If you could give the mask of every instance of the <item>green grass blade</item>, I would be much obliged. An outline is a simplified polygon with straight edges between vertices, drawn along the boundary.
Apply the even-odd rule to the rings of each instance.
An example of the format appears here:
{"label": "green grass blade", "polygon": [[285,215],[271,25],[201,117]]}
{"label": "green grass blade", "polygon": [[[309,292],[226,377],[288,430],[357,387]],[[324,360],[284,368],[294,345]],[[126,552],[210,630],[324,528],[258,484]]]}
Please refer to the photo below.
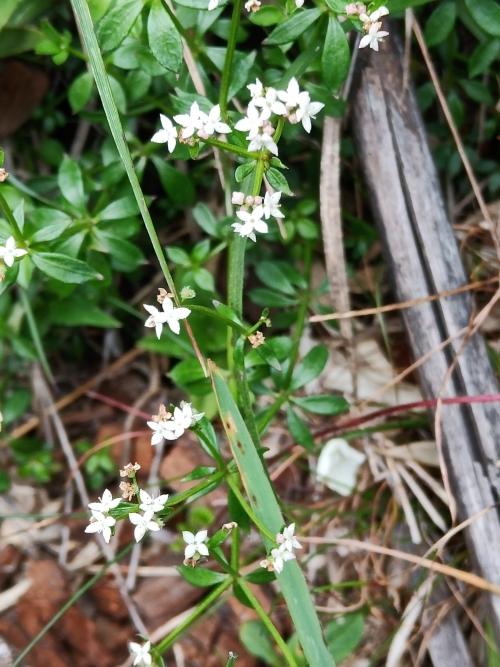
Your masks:
{"label": "green grass blade", "polygon": [[[257,517],[270,533],[275,534],[283,528],[284,520],[277,499],[266,471],[241,414],[238,409],[227,384],[220,374],[212,368],[211,372],[213,385],[224,427],[250,503]],[[325,644],[320,625],[303,573],[296,561],[288,561],[285,566],[282,573],[277,577],[306,658],[310,667],[334,667],[334,661]],[[264,536],[263,540],[269,544]]]}
{"label": "green grass blade", "polygon": [[88,63],[96,83],[106,117],[114,140],[128,177],[143,220],[154,250],[170,291],[176,295],[175,286],[165,258],[164,252],[155,230],[133,163],[129,149],[126,142],[120,117],[115,103],[89,10],[87,0],[70,0],[73,10],[83,46],[88,57]]}

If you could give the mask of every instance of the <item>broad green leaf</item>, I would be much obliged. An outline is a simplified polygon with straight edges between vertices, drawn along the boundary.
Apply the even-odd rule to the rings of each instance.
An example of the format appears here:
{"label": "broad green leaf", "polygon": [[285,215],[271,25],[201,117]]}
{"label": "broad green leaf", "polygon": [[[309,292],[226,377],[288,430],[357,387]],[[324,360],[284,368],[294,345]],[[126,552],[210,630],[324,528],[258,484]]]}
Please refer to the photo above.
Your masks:
{"label": "broad green leaf", "polygon": [[121,326],[120,322],[96,305],[80,299],[71,298],[66,300],[52,303],[48,311],[48,319],[54,324],[65,326],[86,326],[108,328],[117,328]]}
{"label": "broad green leaf", "polygon": [[50,277],[63,282],[75,284],[86,282],[90,280],[99,280],[103,277],[84,262],[59,253],[43,252],[32,251],[31,256],[33,262],[37,268]]}
{"label": "broad green leaf", "polygon": [[213,275],[204,267],[200,267],[193,270],[193,274],[194,280],[196,284],[200,289],[211,292],[215,292],[215,283]]}
{"label": "broad green leaf", "polygon": [[268,287],[289,295],[295,295],[296,289],[291,283],[289,278],[283,270],[280,265],[274,262],[264,260],[264,261],[257,263],[255,269],[258,277]]}
{"label": "broad green leaf", "polygon": [[235,173],[235,178],[236,182],[240,183],[248,176],[254,172],[257,164],[254,160],[240,165],[236,168]]}
{"label": "broad green leaf", "polygon": [[275,573],[259,567],[259,568],[245,576],[245,580],[251,583],[260,585],[270,583],[276,579]]}
{"label": "broad green leaf", "polygon": [[240,640],[250,654],[258,658],[271,667],[280,667],[281,663],[267,630],[262,622],[256,619],[245,622],[240,629]]}
{"label": "broad green leaf", "polygon": [[11,16],[21,2],[21,0],[2,0],[2,3],[0,5],[0,31],[8,21]]}
{"label": "broad green leaf", "polygon": [[360,612],[338,617],[326,626],[325,632],[328,646],[335,660],[339,662],[350,656],[361,641],[364,633],[364,615]]}
{"label": "broad green leaf", "polygon": [[62,195],[68,202],[72,204],[80,210],[84,210],[86,201],[84,190],[82,173],[77,163],[69,157],[65,156],[59,169],[58,176],[58,184]]}
{"label": "broad green leaf", "polygon": [[190,257],[187,252],[183,249],[179,247],[173,246],[167,247],[167,255],[170,261],[180,266],[187,267],[191,267],[191,261]]}
{"label": "broad green leaf", "polygon": [[160,179],[162,185],[171,200],[179,206],[183,207],[192,205],[195,201],[196,197],[192,179],[158,156],[153,156],[152,160],[158,172]]}
{"label": "broad green leaf", "polygon": [[252,302],[258,305],[266,307],[285,307],[297,304],[297,299],[285,295],[267,288],[254,288],[248,293]]}
{"label": "broad green leaf", "polygon": [[27,411],[30,405],[32,396],[30,391],[26,389],[17,389],[8,394],[3,403],[2,410],[4,425],[7,425],[23,415],[23,413]]}
{"label": "broad green leaf", "polygon": [[320,375],[326,364],[328,357],[328,349],[323,345],[318,345],[310,350],[294,370],[290,389],[295,390],[305,385]]}
{"label": "broad green leaf", "polygon": [[272,5],[264,5],[256,12],[251,12],[248,17],[251,22],[259,26],[268,27],[280,23],[284,17],[283,10],[279,7]]}
{"label": "broad green leaf", "polygon": [[350,53],[348,41],[345,33],[339,22],[334,16],[330,16],[328,22],[328,27],[326,33],[322,56],[322,67],[323,81],[333,92],[337,91],[346,78],[349,70],[350,58]]}
{"label": "broad green leaf", "polygon": [[495,0],[465,0],[465,3],[470,13],[478,25],[487,33],[496,37],[500,36],[500,3]]}
{"label": "broad green leaf", "polygon": [[296,11],[292,16],[277,26],[267,38],[263,44],[274,45],[284,44],[292,42],[303,33],[312,25],[316,22],[323,12],[318,8],[309,9]]}
{"label": "broad green leaf", "polygon": [[349,404],[346,399],[340,396],[320,395],[314,395],[316,396],[298,397],[293,397],[292,401],[302,409],[316,414],[329,415],[338,415],[349,411]]}
{"label": "broad green leaf", "polygon": [[287,195],[291,196],[293,194],[290,189],[288,182],[285,176],[277,169],[271,166],[266,172],[266,177],[271,185],[275,190],[280,191]]}
{"label": "broad green leaf", "polygon": [[314,440],[309,428],[302,418],[289,406],[287,408],[287,425],[291,435],[298,445],[299,444],[311,452],[314,448]]}
{"label": "broad green leaf", "polygon": [[85,71],[76,78],[71,84],[68,91],[68,99],[73,112],[77,113],[83,109],[87,104],[91,97],[94,84],[91,74],[89,72]]}
{"label": "broad green leaf", "polygon": [[477,46],[470,58],[468,62],[469,72],[469,77],[474,77],[486,71],[497,58],[500,52],[500,39],[488,39]]}
{"label": "broad green leaf", "polygon": [[[217,399],[220,414],[229,443],[251,506],[258,519],[270,534],[275,535],[282,528],[284,521],[277,499],[261,458],[253,441],[243,418],[236,405],[227,384],[218,371],[212,368],[211,373],[213,386]],[[296,561],[289,561],[277,578],[308,663],[317,667],[334,667],[334,662],[324,643],[320,625],[303,573]],[[272,544],[267,537],[263,536],[268,548]]]}
{"label": "broad green leaf", "polygon": [[191,584],[198,587],[210,587],[226,580],[228,576],[227,574],[218,572],[201,567],[200,566],[192,567],[182,565],[177,568],[182,577]]}
{"label": "broad green leaf", "polygon": [[217,236],[218,233],[217,228],[217,222],[215,218],[209,208],[203,203],[199,203],[193,208],[192,212],[196,222],[208,235],[213,236]]}
{"label": "broad green leaf", "polygon": [[143,0],[113,0],[108,10],[97,25],[96,30],[97,37],[103,51],[106,52],[116,49],[129,33],[134,23],[142,10],[143,4]]}
{"label": "broad green leaf", "polygon": [[452,0],[442,3],[433,11],[426,23],[424,32],[426,41],[429,46],[434,46],[444,41],[452,31],[456,18],[456,3]]}
{"label": "broad green leaf", "polygon": [[63,212],[55,209],[42,207],[34,210],[30,217],[30,224],[37,228],[31,237],[31,243],[37,243],[51,241],[56,239],[70,226],[72,219]]}
{"label": "broad green leaf", "polygon": [[136,245],[110,232],[95,228],[94,231],[94,238],[97,242],[98,249],[102,251],[110,254],[114,265],[120,270],[127,271],[135,269],[144,262],[144,256],[140,248]]}
{"label": "broad green leaf", "polygon": [[100,220],[117,220],[138,215],[139,213],[136,201],[130,195],[116,200],[107,205],[99,214]]}
{"label": "broad green leaf", "polygon": [[148,39],[149,45],[153,54],[157,60],[163,67],[176,73],[179,72],[183,59],[182,45],[180,36],[161,0],[153,0],[148,18],[147,27]]}

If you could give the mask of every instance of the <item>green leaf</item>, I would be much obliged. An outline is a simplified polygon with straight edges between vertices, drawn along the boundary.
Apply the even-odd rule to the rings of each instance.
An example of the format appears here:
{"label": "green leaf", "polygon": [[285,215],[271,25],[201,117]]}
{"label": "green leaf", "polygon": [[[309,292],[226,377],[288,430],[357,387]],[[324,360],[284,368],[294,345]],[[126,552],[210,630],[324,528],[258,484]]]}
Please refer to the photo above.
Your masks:
{"label": "green leaf", "polygon": [[338,415],[349,411],[349,404],[346,399],[340,396],[322,395],[314,395],[316,396],[298,397],[292,397],[292,402],[304,410],[317,414],[326,415]]}
{"label": "green leaf", "polygon": [[266,176],[270,184],[274,189],[282,192],[287,195],[291,196],[293,194],[290,189],[288,182],[284,175],[277,169],[271,166],[266,172]]}
{"label": "green leaf", "polygon": [[196,222],[208,235],[213,236],[217,236],[218,233],[217,228],[217,222],[215,218],[209,208],[203,203],[199,203],[194,207],[192,212]]}
{"label": "green leaf", "polygon": [[259,567],[259,568],[245,576],[245,580],[251,583],[259,585],[270,583],[276,579],[276,576],[274,572],[270,572],[263,568]]}
{"label": "green leaf", "polygon": [[83,109],[87,104],[91,97],[94,84],[91,74],[89,72],[85,71],[76,78],[71,84],[68,91],[68,99],[73,112],[77,113]]}
{"label": "green leaf", "polygon": [[130,196],[126,196],[112,202],[103,209],[99,214],[99,218],[102,220],[117,220],[138,215],[139,212],[136,201]]}
{"label": "green leaf", "polygon": [[[217,371],[211,368],[213,386],[217,399],[220,414],[234,459],[238,467],[243,484],[247,492],[250,504],[258,519],[270,534],[275,535],[282,528],[284,521],[278,502],[261,458],[253,441],[244,420],[235,403],[228,385]],[[303,573],[296,561],[289,561],[277,578],[301,643],[308,664],[315,667],[333,667],[334,663],[322,637],[321,628]],[[265,537],[266,546],[270,547],[272,543]]]}
{"label": "green leaf", "polygon": [[70,226],[72,219],[63,212],[55,209],[41,207],[33,211],[30,217],[30,226],[33,225],[39,228],[31,235],[31,243],[37,243],[51,241],[56,239]]}
{"label": "green leaf", "polygon": [[193,274],[194,280],[196,284],[200,289],[211,292],[215,292],[215,283],[213,275],[204,267],[201,267],[194,269]]}
{"label": "green leaf", "polygon": [[2,0],[0,7],[0,31],[8,21],[11,16],[19,4],[20,4],[21,0]]}
{"label": "green leaf", "polygon": [[73,298],[62,301],[53,302],[48,310],[48,318],[54,324],[65,326],[86,326],[108,328],[117,328],[122,325],[119,321],[94,304]]}
{"label": "green leaf", "polygon": [[289,431],[295,441],[309,451],[314,451],[314,440],[309,428],[303,419],[297,415],[297,414],[289,405],[287,408],[287,423]]}
{"label": "green leaf", "polygon": [[182,577],[191,584],[198,587],[210,587],[226,580],[229,575],[198,566],[192,567],[182,565],[177,568]]}
{"label": "green leaf", "polygon": [[456,3],[450,0],[442,3],[432,12],[426,23],[424,32],[426,41],[429,46],[434,46],[444,41],[452,31],[456,18]]}
{"label": "green leaf", "polygon": [[289,295],[295,295],[296,289],[291,283],[289,278],[279,264],[271,261],[265,261],[265,260],[256,264],[255,269],[258,277],[266,286]]}
{"label": "green leaf", "polygon": [[236,168],[235,173],[235,178],[236,182],[240,183],[248,176],[254,172],[257,163],[255,161],[251,161],[240,165]]}
{"label": "green leaf", "polygon": [[150,11],[147,24],[148,41],[152,52],[156,59],[163,67],[176,73],[179,71],[183,61],[183,56],[181,39],[179,34],[169,15],[163,5],[162,0],[153,0]]}
{"label": "green leaf", "polygon": [[336,662],[339,662],[350,656],[361,641],[364,633],[364,616],[361,612],[341,616],[332,621],[326,626],[325,633],[329,649]]}
{"label": "green leaf", "polygon": [[69,157],[65,155],[59,169],[58,176],[58,184],[62,195],[68,202],[72,204],[80,210],[84,210],[86,201],[84,190],[82,173],[77,163]]}
{"label": "green leaf", "polygon": [[141,11],[143,4],[142,0],[113,0],[109,9],[96,26],[96,34],[102,49],[104,52],[116,49],[127,36]]}
{"label": "green leaf", "polygon": [[157,156],[153,156],[152,160],[158,172],[160,179],[162,185],[172,201],[179,206],[189,206],[193,204],[196,199],[196,196],[192,178],[181,172],[164,160]]}
{"label": "green leaf", "polygon": [[245,622],[240,629],[240,640],[250,654],[260,659],[267,665],[274,667],[280,667],[280,661],[273,644],[269,636],[268,632],[263,623],[256,619]]}
{"label": "green leaf", "polygon": [[300,10],[296,12],[289,18],[276,27],[263,43],[270,45],[275,45],[284,44],[292,42],[316,22],[323,12],[319,8]]}
{"label": "green leaf", "polygon": [[500,39],[490,39],[478,45],[470,57],[468,64],[470,77],[474,77],[485,72],[488,68],[497,58],[500,52]]}
{"label": "green leaf", "polygon": [[254,24],[264,27],[268,27],[280,23],[284,18],[283,10],[280,7],[268,5],[264,5],[256,12],[250,12],[248,19]]}
{"label": "green leaf", "polygon": [[500,36],[500,4],[495,0],[465,0],[465,3],[470,13],[478,25],[487,33],[496,37]]}
{"label": "green leaf", "polygon": [[174,263],[180,266],[187,267],[191,267],[191,261],[190,257],[187,252],[183,249],[179,247],[173,246],[169,246],[166,251],[168,258]]}
{"label": "green leaf", "polygon": [[266,307],[284,307],[298,304],[296,299],[266,288],[254,288],[248,293],[252,302],[258,305]]}
{"label": "green leaf", "polygon": [[110,255],[113,263],[119,270],[125,271],[134,270],[144,262],[144,257],[142,252],[138,246],[122,238],[118,237],[113,233],[96,228],[94,230],[94,237],[98,249]]}
{"label": "green leaf", "polygon": [[31,256],[33,262],[37,268],[50,277],[60,281],[73,284],[77,284],[97,279],[102,281],[102,276],[84,262],[59,253],[43,252],[38,252],[32,251]]}
{"label": "green leaf", "polygon": [[350,53],[348,41],[345,33],[339,22],[335,17],[330,15],[329,18],[322,55],[322,71],[324,84],[334,92],[338,90],[346,78],[349,70],[350,60]]}
{"label": "green leaf", "polygon": [[324,368],[328,359],[328,349],[323,345],[318,345],[310,350],[294,370],[290,388],[293,390],[300,388],[320,375]]}

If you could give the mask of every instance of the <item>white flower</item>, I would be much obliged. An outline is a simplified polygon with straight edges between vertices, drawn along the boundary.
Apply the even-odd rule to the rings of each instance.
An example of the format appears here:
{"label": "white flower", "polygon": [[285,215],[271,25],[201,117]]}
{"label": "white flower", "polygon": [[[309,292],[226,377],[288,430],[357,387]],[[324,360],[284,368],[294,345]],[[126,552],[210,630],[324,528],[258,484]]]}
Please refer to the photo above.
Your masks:
{"label": "white flower", "polygon": [[294,549],[300,549],[303,547],[294,535],[295,528],[295,524],[293,523],[284,528],[282,533],[277,533],[276,540],[283,552],[285,551],[293,553]]}
{"label": "white flower", "polygon": [[[388,15],[389,11],[387,7],[383,6],[382,6],[367,16],[370,23],[374,23],[378,21],[384,16]],[[363,20],[363,14],[360,18]]]}
{"label": "white flower", "polygon": [[168,499],[169,495],[165,494],[155,496],[151,496],[145,489],[141,489],[139,493],[140,499],[140,503],[139,508],[146,513],[150,512],[154,513],[159,512],[163,509]]}
{"label": "white flower", "polygon": [[93,511],[91,516],[89,525],[85,529],[85,533],[102,533],[104,539],[106,543],[109,543],[111,536],[111,528],[116,524],[116,520],[112,517],[106,515],[99,511]]}
{"label": "white flower", "polygon": [[203,117],[206,116],[200,109],[197,102],[193,102],[190,108],[189,114],[182,114],[174,116],[174,120],[184,128],[181,131],[181,135],[183,139],[187,139],[193,135],[202,128]]}
{"label": "white flower", "polygon": [[165,440],[175,440],[181,436],[185,431],[171,420],[161,420],[157,422],[153,421],[148,421],[147,424],[153,432],[150,444],[154,446],[162,443]]}
{"label": "white flower", "polygon": [[[258,134],[252,138],[249,144],[248,149],[251,151],[257,151],[263,149],[270,151],[273,155],[278,156],[278,150],[277,146],[272,137],[273,128],[270,127],[271,133],[264,131],[260,134]],[[249,136],[246,138],[250,138],[250,134]]]}
{"label": "white flower", "polygon": [[364,48],[368,46],[375,51],[379,51],[379,42],[382,42],[384,37],[388,36],[390,34],[386,31],[380,30],[381,25],[380,21],[375,23],[371,24],[368,30],[368,33],[362,37],[359,44],[359,48]]}
{"label": "white flower", "polygon": [[282,572],[285,562],[295,559],[295,555],[291,552],[286,550],[281,546],[277,548],[272,549],[270,558],[269,560],[273,570],[278,574]]}
{"label": "white flower", "polygon": [[235,128],[240,131],[248,132],[248,139],[251,139],[259,134],[264,123],[264,119],[262,119],[261,114],[257,108],[253,103],[249,103],[247,110],[247,115],[236,123]]}
{"label": "white flower", "polygon": [[245,200],[245,194],[241,192],[234,192],[232,193],[232,197],[231,204],[236,205],[240,206],[244,204]]}
{"label": "white flower", "polygon": [[297,8],[301,8],[303,6],[304,2],[304,0],[295,0],[295,4]]}
{"label": "white flower", "polygon": [[164,324],[167,324],[173,333],[179,334],[180,330],[180,326],[179,321],[188,317],[190,313],[190,309],[184,307],[176,308],[173,301],[169,297],[165,297],[162,304],[162,312],[153,306],[142,304],[150,316],[145,322],[145,326],[151,328],[155,328],[158,340],[161,335]]}
{"label": "white flower", "polygon": [[121,500],[120,498],[113,499],[111,492],[106,488],[102,495],[102,497],[98,498],[98,502],[92,502],[88,504],[89,509],[93,512],[100,512],[106,514],[112,509],[118,506]]}
{"label": "white flower", "polygon": [[211,11],[217,8],[218,6],[218,0],[209,0],[208,5],[208,10]]}
{"label": "white flower", "polygon": [[205,414],[194,411],[191,404],[181,400],[180,407],[175,407],[172,420],[175,425],[184,430],[188,429],[200,420]]}
{"label": "white flower", "polygon": [[244,6],[246,11],[249,12],[257,12],[260,8],[262,4],[259,0],[247,0],[247,1]]}
{"label": "white flower", "polygon": [[197,553],[200,556],[209,556],[208,546],[205,543],[208,537],[208,530],[202,530],[194,534],[189,531],[183,531],[182,534],[184,540],[187,546],[185,548],[185,559],[192,559]]}
{"label": "white flower", "polygon": [[205,138],[214,134],[215,133],[226,134],[231,132],[231,129],[226,123],[222,122],[221,117],[220,106],[218,105],[213,106],[208,115],[201,113],[201,128],[198,134]]}
{"label": "white flower", "polygon": [[297,111],[297,118],[302,124],[307,133],[310,133],[311,129],[311,119],[315,119],[316,115],[323,109],[324,105],[323,103],[310,101],[309,94],[307,93],[307,99],[303,98],[302,102]]}
{"label": "white flower", "polygon": [[300,104],[301,98],[304,94],[304,93],[300,91],[298,83],[294,76],[290,80],[286,91],[282,90],[278,91],[278,96],[281,101],[285,103],[287,108],[290,109],[296,108]]}
{"label": "white flower", "polygon": [[0,246],[0,259],[3,259],[4,264],[8,267],[12,267],[16,258],[19,258],[27,254],[27,250],[23,249],[17,248],[15,239],[11,235],[6,241],[4,246]]}
{"label": "white flower", "polygon": [[134,537],[137,543],[142,539],[147,531],[160,531],[160,525],[153,519],[154,513],[151,511],[146,511],[143,515],[138,513],[130,513],[128,517],[131,523],[135,526],[134,533]]}
{"label": "white flower", "polygon": [[233,231],[243,237],[247,237],[256,242],[255,232],[264,233],[268,233],[268,225],[263,219],[264,211],[262,206],[257,206],[250,212],[243,209],[238,211],[236,215],[239,219],[243,221],[243,224],[237,222],[232,224]]}
{"label": "white flower", "polygon": [[282,193],[279,191],[272,193],[266,192],[264,199],[263,206],[263,210],[265,219],[268,219],[272,216],[276,218],[284,218],[284,216],[280,209],[280,200]]}
{"label": "white flower", "polygon": [[177,130],[171,121],[167,116],[160,114],[160,119],[162,128],[153,135],[151,141],[155,143],[167,143],[168,152],[172,153],[175,149],[177,138]]}
{"label": "white flower", "polygon": [[268,120],[272,114],[281,115],[287,115],[287,110],[284,104],[278,98],[278,91],[270,86],[263,95],[253,98],[253,103],[256,107],[261,109],[261,120]]}
{"label": "white flower", "polygon": [[335,438],[328,441],[323,447],[319,456],[316,469],[316,473],[318,480],[334,491],[344,496],[350,495],[356,484],[356,478],[357,472],[360,466],[365,460],[364,454],[349,446],[346,440],[341,438]]}
{"label": "white flower", "polygon": [[132,663],[134,667],[149,667],[152,665],[151,646],[151,642],[147,641],[144,645],[134,642],[129,642],[128,647],[131,655],[134,659]]}
{"label": "white flower", "polygon": [[257,98],[262,96],[264,91],[264,87],[261,81],[257,78],[254,84],[248,84],[247,87],[250,92],[251,98]]}

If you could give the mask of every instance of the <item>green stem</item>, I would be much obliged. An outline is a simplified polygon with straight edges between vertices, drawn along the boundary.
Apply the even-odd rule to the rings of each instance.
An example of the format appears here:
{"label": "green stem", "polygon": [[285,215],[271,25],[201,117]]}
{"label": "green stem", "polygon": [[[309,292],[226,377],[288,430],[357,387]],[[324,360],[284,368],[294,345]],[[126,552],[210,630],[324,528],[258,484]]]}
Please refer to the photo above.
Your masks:
{"label": "green stem", "polygon": [[255,152],[249,151],[242,147],[227,142],[212,138],[207,138],[205,139],[201,139],[204,143],[211,146],[216,147],[239,156],[240,156],[257,160],[260,158],[260,152]]}
{"label": "green stem", "polygon": [[240,535],[239,528],[237,525],[232,531],[231,535],[232,539],[231,546],[231,559],[230,561],[232,570],[235,572],[239,572],[240,547]]}
{"label": "green stem", "polygon": [[227,117],[227,110],[229,90],[232,72],[234,55],[236,47],[237,35],[239,26],[243,0],[235,0],[234,3],[230,27],[230,30],[221,80],[221,85],[219,99],[219,103],[222,117]]}
{"label": "green stem", "polygon": [[11,228],[16,241],[23,241],[23,236],[21,231],[9,205],[3,195],[0,192],[0,209],[4,215]]}
{"label": "green stem", "polygon": [[176,640],[180,636],[192,625],[200,618],[204,615],[233,583],[232,578],[228,577],[218,587],[214,588],[210,594],[205,597],[192,613],[159,643],[154,647],[158,653],[164,653]]}
{"label": "green stem", "polygon": [[25,289],[21,288],[20,287],[19,292],[21,300],[26,317],[31,336],[37,353],[40,364],[47,378],[52,385],[54,384],[54,379],[43,345],[29,299]]}
{"label": "green stem", "polygon": [[297,315],[297,319],[293,334],[289,365],[285,378],[284,385],[288,389],[291,381],[295,365],[298,359],[300,344],[306,320],[309,300],[309,289],[311,276],[312,258],[312,249],[310,244],[306,244],[305,250],[304,271],[306,277],[308,288],[301,296],[299,309]]}
{"label": "green stem", "polygon": [[106,572],[111,566],[125,556],[133,547],[135,543],[131,543],[118,553],[114,559],[106,563],[99,572],[98,572],[74,593],[68,600],[30,642],[26,647],[18,656],[11,666],[16,667],[23,664],[24,659],[31,651],[35,646],[66,612],[71,606],[81,598],[83,594],[93,586]]}
{"label": "green stem", "polygon": [[252,592],[249,586],[243,579],[239,579],[238,584],[243,591],[266,628],[275,641],[279,648],[280,648],[287,663],[291,667],[298,667],[295,658],[284,640],[266,612]]}

